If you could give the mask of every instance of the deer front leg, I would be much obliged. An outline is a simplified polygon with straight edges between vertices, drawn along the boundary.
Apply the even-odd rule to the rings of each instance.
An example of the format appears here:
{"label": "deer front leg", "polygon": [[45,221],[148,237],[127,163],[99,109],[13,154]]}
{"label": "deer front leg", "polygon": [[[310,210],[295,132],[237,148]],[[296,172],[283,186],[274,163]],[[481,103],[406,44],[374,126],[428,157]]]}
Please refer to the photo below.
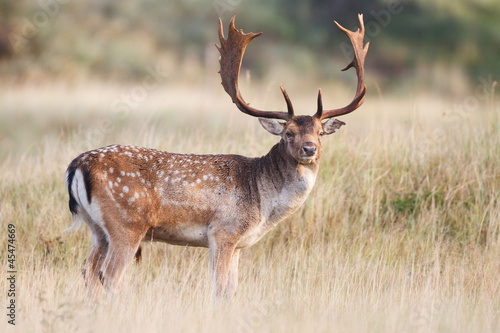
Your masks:
{"label": "deer front leg", "polygon": [[209,249],[209,265],[211,278],[213,286],[213,291],[214,299],[219,299],[226,291],[228,284],[230,265],[235,248],[235,244],[224,242],[218,242],[214,240],[210,242]]}
{"label": "deer front leg", "polygon": [[229,270],[228,282],[226,292],[226,296],[228,299],[232,299],[236,293],[238,286],[238,269],[239,257],[240,249],[235,249],[232,255],[230,263]]}

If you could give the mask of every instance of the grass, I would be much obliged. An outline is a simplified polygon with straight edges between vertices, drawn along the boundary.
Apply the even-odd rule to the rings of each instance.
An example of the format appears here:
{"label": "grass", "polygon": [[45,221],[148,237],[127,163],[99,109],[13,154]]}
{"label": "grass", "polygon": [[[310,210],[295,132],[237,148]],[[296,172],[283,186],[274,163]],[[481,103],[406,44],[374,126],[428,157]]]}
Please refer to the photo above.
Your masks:
{"label": "grass", "polygon": [[[304,206],[252,247],[241,252],[239,291],[234,302],[212,311],[207,250],[145,243],[142,263],[127,268],[120,295],[95,307],[86,302],[81,270],[90,246],[90,234],[86,227],[71,233],[63,232],[71,223],[64,180],[65,166],[83,150],[116,142],[183,152],[208,153],[235,153],[253,156],[264,155],[277,139],[263,131],[256,120],[237,112],[216,82],[188,88],[165,85],[149,93],[141,103],[124,114],[111,113],[111,105],[121,94],[130,92],[133,87],[96,84],[67,87],[63,85],[7,87],[0,90],[0,186],[1,247],[7,248],[6,225],[16,224],[17,278],[17,326],[11,328],[4,316],[1,324],[9,332],[76,332],[99,331],[122,332],[150,331],[323,332],[337,331],[358,332],[496,332],[500,324],[500,180],[497,169],[500,164],[500,134],[496,108],[483,100],[475,110],[459,117],[451,117],[450,106],[462,102],[428,95],[406,97],[369,95],[361,110],[343,119],[348,125],[323,141],[324,150],[317,184]],[[257,85],[244,88],[246,100],[262,100],[255,106],[282,108],[279,92]],[[314,113],[314,90],[299,90],[292,86],[288,90],[298,111]],[[333,86],[324,88],[325,105],[340,105],[353,94]],[[6,305],[6,250],[1,250],[1,295]],[[108,119],[113,126],[103,126]]]}

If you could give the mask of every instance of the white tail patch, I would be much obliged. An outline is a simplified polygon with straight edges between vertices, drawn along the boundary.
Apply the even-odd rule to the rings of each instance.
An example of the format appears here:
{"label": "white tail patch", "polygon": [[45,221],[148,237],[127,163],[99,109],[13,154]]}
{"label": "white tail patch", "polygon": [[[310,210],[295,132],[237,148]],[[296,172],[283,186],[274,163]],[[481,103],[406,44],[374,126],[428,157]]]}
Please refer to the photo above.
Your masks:
{"label": "white tail patch", "polygon": [[[88,215],[93,222],[97,223],[100,227],[104,229],[104,224],[101,210],[96,198],[91,199],[91,202],[88,201],[88,196],[86,188],[83,174],[79,168],[75,172],[72,184],[72,193],[78,204],[79,210],[83,209],[84,213],[79,211],[77,215],[81,213]],[[87,219],[83,217],[82,218],[88,223]]]}

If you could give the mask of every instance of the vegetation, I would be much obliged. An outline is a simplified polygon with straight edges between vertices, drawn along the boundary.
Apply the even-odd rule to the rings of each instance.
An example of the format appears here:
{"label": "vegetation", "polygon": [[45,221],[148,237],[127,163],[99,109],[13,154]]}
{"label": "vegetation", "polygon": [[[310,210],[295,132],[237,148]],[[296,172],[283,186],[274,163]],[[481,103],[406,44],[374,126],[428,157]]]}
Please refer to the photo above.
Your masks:
{"label": "vegetation", "polygon": [[337,72],[337,66],[325,66],[334,54],[341,62],[343,36],[334,28],[332,20],[337,20],[349,28],[357,25],[355,13],[364,13],[367,24],[367,38],[373,40],[367,65],[374,74],[379,74],[377,81],[380,86],[409,86],[413,88],[435,88],[454,93],[464,93],[452,83],[459,75],[474,80],[478,77],[500,72],[497,56],[500,52],[500,38],[497,32],[497,19],[500,14],[500,4],[495,1],[459,0],[451,6],[446,1],[408,0],[309,1],[283,0],[271,2],[263,0],[167,1],[112,1],[92,0],[81,2],[68,0],[26,1],[7,0],[0,3],[0,57],[5,59],[0,65],[0,75],[14,82],[61,77],[77,80],[91,76],[111,80],[140,80],[146,72],[146,67],[158,63],[159,59],[172,63],[177,78],[189,76],[195,66],[207,69],[214,59],[217,17],[221,16],[226,22],[233,13],[238,13],[238,24],[246,30],[266,32],[259,40],[262,57],[247,56],[246,66],[251,66],[253,73],[262,77],[266,72],[272,76],[278,62],[287,64],[286,69],[326,78]]}
{"label": "vegetation", "polygon": [[[0,290],[6,295],[8,224],[16,225],[16,327],[0,322],[1,332],[177,331],[258,332],[350,331],[355,332],[497,332],[500,325],[500,127],[495,91],[498,79],[500,42],[497,25],[500,7],[496,1],[442,0],[367,1],[228,0],[138,1],[5,0],[0,2],[0,231]],[[355,13],[363,11],[371,44],[366,63],[368,91],[365,103],[358,111],[341,119],[348,124],[325,140],[318,182],[305,205],[251,248],[242,251],[240,262],[240,287],[234,302],[212,310],[207,250],[159,244],[144,244],[142,263],[131,265],[124,275],[121,294],[94,306],[86,301],[81,271],[90,247],[90,232],[85,227],[73,232],[64,232],[71,224],[64,174],[68,163],[81,152],[115,142],[187,153],[232,153],[260,157],[278,140],[236,109],[220,85],[216,48],[218,15],[226,22],[237,11],[237,25],[247,31],[265,31],[246,52],[240,85],[246,99],[261,109],[284,109],[278,84],[284,82],[298,114],[315,113],[317,88],[322,87],[325,109],[350,102],[356,85],[353,72],[339,73],[350,60],[343,45],[345,37],[333,27],[332,18],[351,29],[357,25]]]}
{"label": "vegetation", "polygon": [[[157,331],[274,331],[439,332],[493,332],[498,330],[500,301],[500,212],[499,195],[500,133],[496,106],[482,101],[477,111],[452,120],[441,113],[451,101],[430,96],[414,96],[412,100],[370,95],[361,109],[343,119],[348,125],[326,140],[317,184],[306,204],[253,247],[242,252],[240,276],[241,286],[234,303],[212,312],[207,250],[160,244],[145,244],[142,261],[126,270],[121,295],[94,307],[86,303],[81,271],[90,245],[90,234],[86,227],[71,233],[64,232],[71,224],[64,181],[65,168],[71,159],[85,149],[117,142],[158,148],[173,151],[203,153],[236,153],[254,156],[264,154],[277,139],[263,132],[258,123],[237,111],[221,89],[165,85],[152,92],[138,107],[122,114],[110,113],[108,107],[117,96],[134,88],[96,84],[86,87],[69,87],[54,85],[40,93],[36,87],[0,91],[2,117],[1,122],[28,136],[42,128],[44,133],[35,140],[12,140],[0,149],[0,196],[2,229],[12,222],[17,228],[18,301],[17,326],[6,331],[18,330],[34,332],[107,330],[112,332]],[[246,89],[249,101],[266,95],[265,84],[252,84]],[[340,87],[331,86],[323,90],[326,105],[335,97],[334,90],[345,94]],[[279,107],[282,103],[279,92],[265,100],[272,107]],[[294,102],[299,109],[315,100],[305,94]],[[6,232],[1,232],[0,243],[6,245]],[[6,251],[0,251],[0,260],[6,263]],[[114,124],[112,128],[102,126],[108,119]],[[40,109],[48,122],[41,123]],[[6,277],[6,268],[3,264],[0,275]],[[3,278],[0,283],[2,291],[7,282]]]}

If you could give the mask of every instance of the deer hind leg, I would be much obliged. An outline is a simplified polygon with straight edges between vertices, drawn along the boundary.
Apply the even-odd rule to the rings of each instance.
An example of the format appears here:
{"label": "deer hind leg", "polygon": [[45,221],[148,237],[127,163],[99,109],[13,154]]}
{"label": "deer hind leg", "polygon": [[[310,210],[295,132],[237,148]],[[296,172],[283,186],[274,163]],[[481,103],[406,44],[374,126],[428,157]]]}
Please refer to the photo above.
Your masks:
{"label": "deer hind leg", "polygon": [[108,238],[106,231],[103,229],[99,220],[94,220],[85,210],[79,211],[79,216],[87,225],[91,231],[92,235],[91,249],[82,272],[84,278],[87,294],[89,300],[95,302],[97,301],[101,290],[101,285],[98,274],[105,258],[107,254],[108,246]]}
{"label": "deer hind leg", "polygon": [[138,250],[140,243],[146,232],[132,232],[129,230],[120,228],[116,228],[112,230],[108,230],[109,236],[109,244],[106,256],[98,275],[101,282],[106,290],[112,294],[118,293],[118,287],[121,276],[126,267],[133,259]]}
{"label": "deer hind leg", "polygon": [[89,299],[95,302],[98,298],[101,290],[101,285],[99,277],[99,272],[107,253],[108,247],[108,242],[105,235],[103,231],[99,231],[101,233],[93,232],[93,236],[92,241],[91,250],[82,273],[83,273],[84,278],[87,291],[87,295]]}

